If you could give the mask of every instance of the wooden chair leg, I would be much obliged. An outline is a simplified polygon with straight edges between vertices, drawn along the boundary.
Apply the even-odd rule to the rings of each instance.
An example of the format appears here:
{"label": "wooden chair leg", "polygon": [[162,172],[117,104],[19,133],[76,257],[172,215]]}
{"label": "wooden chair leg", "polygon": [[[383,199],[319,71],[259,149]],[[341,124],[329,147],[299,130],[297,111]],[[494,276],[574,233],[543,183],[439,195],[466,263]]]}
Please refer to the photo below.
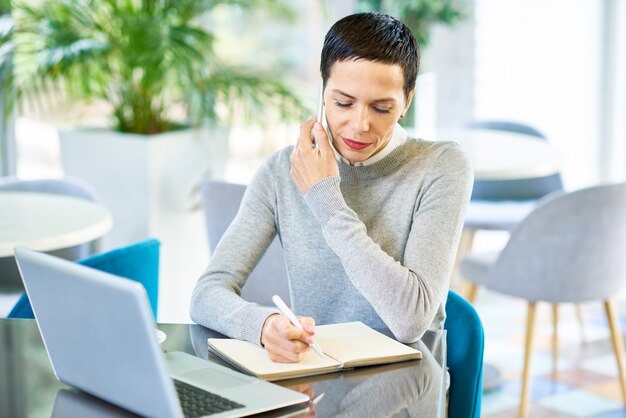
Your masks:
{"label": "wooden chair leg", "polygon": [[451,278],[451,283],[450,287],[454,290],[461,290],[463,280],[461,278],[459,274],[459,268],[461,260],[464,254],[468,253],[472,250],[475,234],[475,230],[469,229],[464,228],[462,232],[458,247]]}
{"label": "wooden chair leg", "polygon": [[476,297],[478,289],[477,285],[471,282],[467,281],[465,281],[463,293],[464,298],[469,302],[469,303],[474,304]]}
{"label": "wooden chair leg", "polygon": [[584,344],[588,343],[588,341],[585,330],[583,313],[582,310],[582,306],[581,304],[577,304],[575,305],[576,315],[577,319],[579,323],[579,328],[581,333],[581,337]]}
{"label": "wooden chair leg", "polygon": [[526,330],[524,362],[522,381],[522,386],[521,401],[518,418],[527,418],[529,413],[530,401],[530,392],[531,384],[530,375],[532,351],[534,344],[534,331],[536,308],[536,302],[528,301],[528,309],[526,326]]}
{"label": "wooden chair leg", "polygon": [[556,303],[552,305],[553,321],[553,325],[552,348],[553,360],[552,377],[556,378],[558,371],[558,333],[559,311],[559,307]]}
{"label": "wooden chair leg", "polygon": [[611,334],[611,339],[614,352],[616,357],[623,400],[626,406],[626,376],[624,366],[624,346],[618,317],[614,302],[611,298],[604,302],[604,305],[608,321]]}

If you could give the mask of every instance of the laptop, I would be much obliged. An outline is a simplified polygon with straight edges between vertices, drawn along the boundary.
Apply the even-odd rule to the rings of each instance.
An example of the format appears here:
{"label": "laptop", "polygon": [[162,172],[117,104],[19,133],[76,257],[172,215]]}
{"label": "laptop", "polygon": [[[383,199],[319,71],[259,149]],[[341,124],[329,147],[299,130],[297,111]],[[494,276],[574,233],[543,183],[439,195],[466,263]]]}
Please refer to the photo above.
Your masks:
{"label": "laptop", "polygon": [[52,256],[22,248],[15,248],[15,257],[47,351],[57,378],[62,382],[140,415],[152,417],[171,417],[194,416],[228,417],[243,416],[272,410],[309,401],[306,395],[264,381],[182,352],[164,353],[157,341],[154,322],[145,290],[141,284]]}

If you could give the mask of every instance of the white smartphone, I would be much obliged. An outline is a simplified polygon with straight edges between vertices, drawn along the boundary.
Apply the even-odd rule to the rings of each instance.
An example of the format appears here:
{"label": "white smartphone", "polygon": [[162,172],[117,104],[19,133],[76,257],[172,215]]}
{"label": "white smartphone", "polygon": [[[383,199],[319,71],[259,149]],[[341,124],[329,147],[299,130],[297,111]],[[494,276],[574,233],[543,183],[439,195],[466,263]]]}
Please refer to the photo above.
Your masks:
{"label": "white smartphone", "polygon": [[[328,126],[326,118],[324,101],[323,94],[323,82],[324,81],[320,80],[319,95],[318,109],[317,116],[317,121],[321,123],[326,133],[330,142],[332,139]],[[318,147],[318,143],[314,143],[315,147]]]}

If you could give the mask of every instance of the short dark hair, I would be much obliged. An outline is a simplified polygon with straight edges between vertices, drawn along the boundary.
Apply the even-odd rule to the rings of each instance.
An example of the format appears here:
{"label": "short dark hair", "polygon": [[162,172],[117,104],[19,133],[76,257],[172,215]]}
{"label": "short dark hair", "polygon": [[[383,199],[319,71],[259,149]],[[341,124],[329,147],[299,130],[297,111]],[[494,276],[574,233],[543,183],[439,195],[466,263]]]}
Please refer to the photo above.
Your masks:
{"label": "short dark hair", "polygon": [[391,16],[379,13],[367,12],[349,15],[339,20],[331,27],[326,35],[322,49],[320,69],[323,82],[325,87],[333,64],[339,61],[363,59],[386,64],[399,65],[402,69],[404,77],[404,91],[406,98],[415,86],[419,65],[420,56],[418,43],[407,26],[400,21]]}

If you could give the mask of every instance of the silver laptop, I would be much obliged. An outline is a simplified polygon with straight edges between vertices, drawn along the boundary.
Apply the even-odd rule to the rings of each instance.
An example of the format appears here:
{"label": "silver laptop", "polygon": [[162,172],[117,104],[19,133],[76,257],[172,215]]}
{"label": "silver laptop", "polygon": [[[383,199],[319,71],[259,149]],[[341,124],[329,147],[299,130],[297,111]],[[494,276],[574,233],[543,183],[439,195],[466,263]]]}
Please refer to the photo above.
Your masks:
{"label": "silver laptop", "polygon": [[[207,416],[216,417],[245,416],[309,401],[306,395],[240,373],[182,352],[163,353],[155,334],[155,326],[145,291],[141,284],[51,256],[22,248],[15,248],[15,257],[47,351],[57,378],[64,383],[138,414],[151,417]],[[191,398],[197,407],[189,407]],[[193,408],[210,408],[197,410]]]}

